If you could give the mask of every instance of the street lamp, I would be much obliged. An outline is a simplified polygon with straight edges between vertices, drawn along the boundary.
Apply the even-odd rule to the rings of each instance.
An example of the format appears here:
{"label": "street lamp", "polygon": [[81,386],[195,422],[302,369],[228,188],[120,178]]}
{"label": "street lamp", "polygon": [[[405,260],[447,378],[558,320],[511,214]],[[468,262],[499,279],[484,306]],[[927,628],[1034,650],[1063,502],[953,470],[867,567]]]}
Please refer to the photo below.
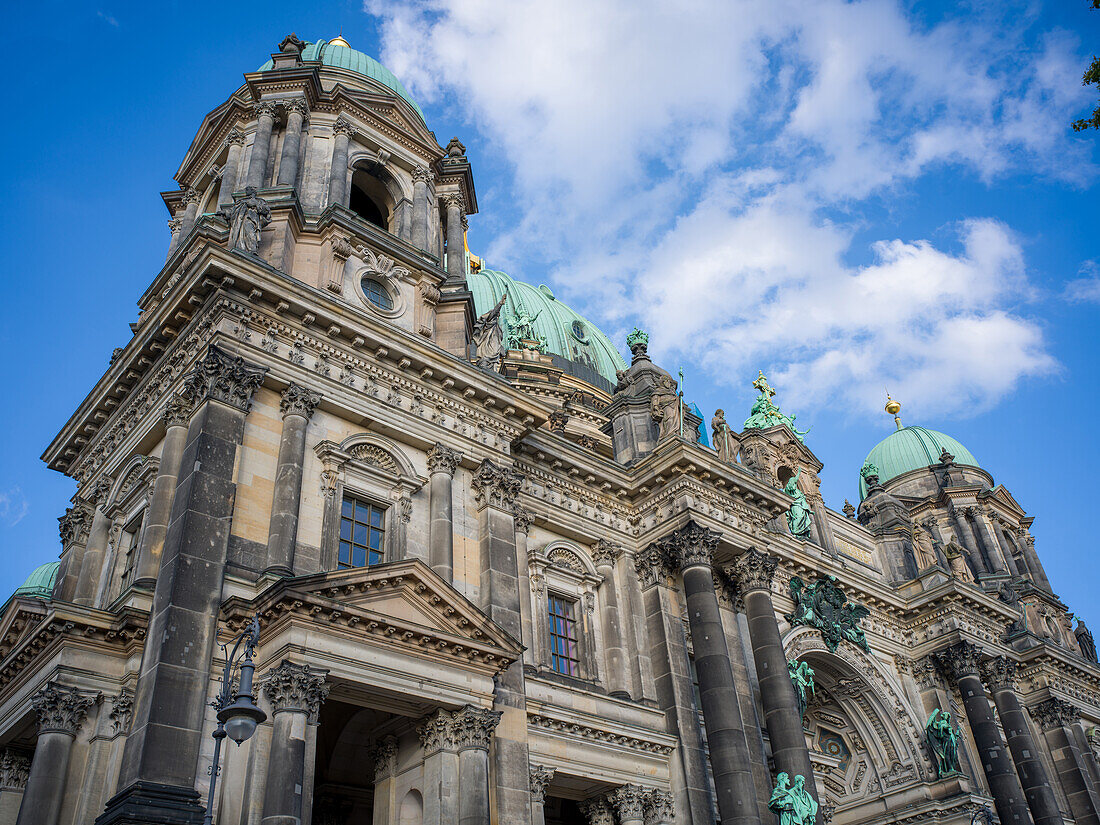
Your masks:
{"label": "street lamp", "polygon": [[[215,741],[208,801],[203,825],[213,825],[213,807],[217,778],[220,771],[219,761],[222,740],[228,736],[238,745],[252,736],[258,725],[266,719],[266,714],[255,704],[252,688],[255,667],[252,658],[259,640],[260,627],[258,614],[230,643],[221,646],[223,652],[227,653],[221,688],[216,698],[209,704],[217,710],[218,724],[212,735]],[[233,691],[233,671],[239,655],[240,681],[238,691]],[[234,645],[229,653],[229,644]]]}

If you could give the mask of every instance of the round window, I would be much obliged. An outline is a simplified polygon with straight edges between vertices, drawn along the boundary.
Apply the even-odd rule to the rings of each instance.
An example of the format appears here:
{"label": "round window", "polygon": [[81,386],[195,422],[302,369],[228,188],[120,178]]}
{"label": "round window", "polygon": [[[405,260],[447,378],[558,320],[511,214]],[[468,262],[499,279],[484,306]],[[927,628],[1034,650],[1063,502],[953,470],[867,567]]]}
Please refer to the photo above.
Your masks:
{"label": "round window", "polygon": [[364,294],[369,302],[381,310],[387,312],[391,312],[394,308],[394,302],[390,293],[382,283],[370,277],[364,277],[362,280],[362,289]]}
{"label": "round window", "polygon": [[586,340],[586,331],[585,326],[581,321],[575,320],[572,324],[571,330],[573,335],[580,341],[585,342]]}

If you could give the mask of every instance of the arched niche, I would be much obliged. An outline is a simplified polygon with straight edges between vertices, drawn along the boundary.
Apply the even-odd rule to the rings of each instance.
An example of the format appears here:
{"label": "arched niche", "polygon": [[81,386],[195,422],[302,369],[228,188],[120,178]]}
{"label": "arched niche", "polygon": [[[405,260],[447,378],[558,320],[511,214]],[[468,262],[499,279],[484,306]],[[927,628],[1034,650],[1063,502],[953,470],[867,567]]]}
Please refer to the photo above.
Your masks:
{"label": "arched niche", "polygon": [[407,240],[411,235],[411,190],[407,181],[397,175],[391,167],[379,160],[380,154],[364,149],[353,153],[349,159],[348,207],[363,220],[383,230]]}
{"label": "arched niche", "polygon": [[398,825],[423,825],[424,808],[422,795],[419,790],[414,788],[409,790],[404,796],[400,805],[398,820]]}

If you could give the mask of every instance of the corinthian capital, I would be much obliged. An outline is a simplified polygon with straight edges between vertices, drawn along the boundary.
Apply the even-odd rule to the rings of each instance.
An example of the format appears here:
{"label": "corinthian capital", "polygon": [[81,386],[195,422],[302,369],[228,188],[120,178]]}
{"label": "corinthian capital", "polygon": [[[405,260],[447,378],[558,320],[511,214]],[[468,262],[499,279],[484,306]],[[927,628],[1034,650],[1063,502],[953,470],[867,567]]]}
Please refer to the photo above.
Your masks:
{"label": "corinthian capital", "polygon": [[81,693],[73,688],[50,682],[31,698],[31,704],[37,719],[39,735],[52,731],[65,733],[74,736],[84,721],[88,710],[95,702],[95,698]]}
{"label": "corinthian capital", "polygon": [[479,467],[472,481],[478,507],[493,506],[509,510],[513,506],[522,486],[523,476],[512,469],[500,467],[486,458]]}
{"label": "corinthian capital", "polygon": [[166,403],[163,415],[163,419],[166,427],[179,426],[187,426],[189,422],[192,406],[187,400],[178,395],[173,395]]}
{"label": "corinthian capital", "polygon": [[243,146],[245,141],[245,137],[243,133],[234,127],[227,135],[225,141],[226,145],[234,145]]}
{"label": "corinthian capital", "polygon": [[428,468],[430,473],[444,473],[453,477],[462,457],[461,453],[438,442],[429,450],[427,457]]}
{"label": "corinthian capital", "polygon": [[778,565],[778,558],[751,547],[749,550],[741,554],[727,570],[731,577],[737,582],[739,590],[742,594],[755,590],[763,590],[770,591],[775,571]]}
{"label": "corinthian capital", "polygon": [[291,383],[282,394],[280,404],[280,411],[284,419],[290,415],[298,415],[309,420],[322,397],[320,394],[296,384]]}
{"label": "corinthian capital", "polygon": [[468,705],[453,714],[454,730],[456,745],[459,750],[470,749],[487,750],[494,731],[500,720],[502,712],[489,710]]}
{"label": "corinthian capital", "polygon": [[663,543],[653,543],[635,555],[635,569],[641,584],[645,587],[655,584],[669,574],[669,560]]}
{"label": "corinthian capital", "polygon": [[607,797],[601,796],[596,798],[588,799],[580,803],[581,812],[588,818],[589,825],[615,825],[615,814],[611,803]]}
{"label": "corinthian capital", "polygon": [[465,208],[465,202],[461,193],[448,193],[441,196],[445,206],[449,208],[456,208],[463,212]]}
{"label": "corinthian capital", "polygon": [[622,552],[622,548],[604,539],[599,539],[593,549],[592,554],[593,563],[598,567],[603,566],[613,566],[615,561]]}
{"label": "corinthian capital", "polygon": [[77,501],[73,507],[68,508],[63,516],[58,518],[60,539],[63,546],[68,546],[74,544],[85,544],[88,539],[93,513],[90,507],[83,502]]}
{"label": "corinthian capital", "polygon": [[332,129],[334,135],[344,135],[350,138],[356,134],[355,128],[349,120],[341,116],[337,118],[333,125]]}
{"label": "corinthian capital", "polygon": [[274,119],[277,113],[277,106],[275,102],[271,101],[260,101],[255,104],[253,109],[254,115],[257,119],[265,116]]}
{"label": "corinthian capital", "polygon": [[189,186],[183,190],[181,200],[186,205],[192,203],[198,203],[200,199],[200,193],[194,188]]}
{"label": "corinthian capital", "polygon": [[1077,708],[1069,702],[1056,697],[1052,697],[1029,709],[1031,714],[1039,724],[1044,731],[1066,726],[1077,722],[1080,718],[1080,714]]}
{"label": "corinthian capital", "polygon": [[649,792],[645,813],[645,825],[665,825],[665,823],[673,823],[675,814],[674,798],[671,792],[652,788]]}
{"label": "corinthian capital", "polygon": [[998,656],[980,664],[980,672],[984,683],[992,690],[1014,690],[1016,685],[1015,681],[1016,675],[1016,662],[1004,656]]}
{"label": "corinthian capital", "polygon": [[420,166],[418,166],[413,169],[412,176],[414,183],[423,182],[430,186],[435,181],[435,175],[431,170]]}
{"label": "corinthian capital", "polygon": [[0,789],[22,791],[25,787],[29,775],[30,759],[24,754],[6,747],[0,755]]}
{"label": "corinthian capital", "polygon": [[457,750],[456,726],[453,713],[444,710],[437,710],[424,719],[417,729],[423,751],[426,757],[442,750],[453,751]]}
{"label": "corinthian capital", "polygon": [[293,113],[299,114],[304,120],[308,118],[309,112],[309,108],[307,102],[302,98],[295,98],[285,101],[283,104],[287,116]]}
{"label": "corinthian capital", "polygon": [[386,736],[380,740],[374,751],[374,775],[376,784],[395,775],[398,750],[398,740],[392,736]]}
{"label": "corinthian capital", "polygon": [[546,787],[555,774],[555,770],[538,765],[530,765],[529,785],[532,801],[538,804],[545,804]]}
{"label": "corinthian capital", "polygon": [[639,785],[630,784],[618,787],[610,796],[620,820],[638,820],[643,819],[645,806],[649,796],[648,789]]}
{"label": "corinthian capital", "polygon": [[932,654],[936,664],[946,677],[952,681],[957,681],[966,676],[978,675],[982,654],[982,649],[976,645],[966,641],[957,643],[942,651]]}
{"label": "corinthian capital", "polygon": [[208,399],[217,400],[235,407],[247,413],[251,409],[252,397],[255,391],[261,384],[268,369],[248,364],[241,357],[232,355],[212,344],[206,355],[185,378],[181,396],[196,406]]}
{"label": "corinthian capital", "polygon": [[681,570],[694,566],[710,566],[720,540],[720,534],[692,521],[661,541],[668,555]]}
{"label": "corinthian capital", "polygon": [[330,687],[326,682],[326,672],[313,670],[307,665],[298,665],[285,660],[264,675],[263,692],[272,705],[274,713],[285,711],[300,711],[312,717],[316,715],[328,694]]}

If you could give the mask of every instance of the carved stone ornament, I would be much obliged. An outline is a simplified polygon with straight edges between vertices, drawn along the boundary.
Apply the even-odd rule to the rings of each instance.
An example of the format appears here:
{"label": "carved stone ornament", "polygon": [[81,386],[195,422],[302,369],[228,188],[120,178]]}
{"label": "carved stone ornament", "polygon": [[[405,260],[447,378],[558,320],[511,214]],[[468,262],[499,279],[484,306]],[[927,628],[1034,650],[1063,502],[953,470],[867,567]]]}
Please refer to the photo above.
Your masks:
{"label": "carved stone ornament", "polygon": [[613,566],[616,559],[622,552],[622,548],[604,539],[597,540],[592,552],[592,559],[597,568],[603,566]]}
{"label": "carved stone ornament", "polygon": [[73,688],[49,682],[31,698],[31,704],[37,719],[39,735],[53,731],[60,732],[75,736],[86,717],[87,711],[96,701],[95,697],[84,694]]}
{"label": "carved stone ornament", "polygon": [[661,581],[669,575],[669,562],[667,554],[662,544],[655,543],[650,545],[635,555],[635,570],[643,587],[649,587]]}
{"label": "carved stone ornament", "polygon": [[374,750],[374,781],[378,783],[396,775],[396,769],[398,749],[398,740],[393,736],[385,736],[379,741]]}
{"label": "carved stone ornament", "polygon": [[226,145],[234,145],[243,146],[245,140],[245,136],[242,132],[233,127],[227,135],[225,141]]}
{"label": "carved stone ornament", "polygon": [[562,434],[566,432],[566,426],[570,416],[564,409],[558,409],[550,413],[548,420],[548,427],[551,432]]}
{"label": "carved stone ornament", "polygon": [[420,166],[418,166],[413,169],[412,176],[414,183],[422,182],[429,185],[434,182],[435,176],[431,170]]}
{"label": "carved stone ornament", "polygon": [[264,675],[263,690],[264,694],[271,703],[274,713],[285,711],[301,711],[312,717],[316,716],[329,692],[330,687],[326,682],[326,672],[311,670],[310,665],[298,665],[285,660]]}
{"label": "carved stone ornament", "polygon": [[108,477],[101,477],[91,488],[87,496],[88,503],[94,508],[100,509],[106,506],[113,484],[112,480]]}
{"label": "carved stone ornament", "polygon": [[486,458],[476,472],[472,482],[478,506],[492,506],[509,509],[513,506],[522,486],[523,476],[510,468],[502,468]]}
{"label": "carved stone ornament", "polygon": [[951,682],[956,682],[966,676],[974,676],[979,675],[979,668],[983,653],[981,648],[969,642],[959,642],[944,650],[931,654],[937,666]]}
{"label": "carved stone ornament", "polygon": [[430,474],[443,473],[453,477],[461,461],[462,454],[457,451],[437,442],[427,453],[427,463]]}
{"label": "carved stone ornament", "polygon": [[448,193],[441,196],[441,200],[448,209],[457,208],[461,213],[465,208],[465,201],[461,193]]}
{"label": "carved stone ornament", "polygon": [[179,395],[173,395],[166,403],[163,414],[163,420],[166,427],[179,426],[187,426],[189,421],[192,410],[191,404],[185,399]]}
{"label": "carved stone ornament", "polygon": [[30,765],[30,757],[11,748],[5,748],[0,755],[0,789],[22,791],[25,787],[29,775]]}
{"label": "carved stone ornament", "polygon": [[109,716],[114,732],[124,734],[129,732],[133,711],[134,693],[124,690],[114,698]]}
{"label": "carved stone ornament", "polygon": [[356,130],[353,124],[347,119],[341,116],[337,118],[332,127],[334,135],[344,135],[350,138],[356,134]]}
{"label": "carved stone ornament", "polygon": [[796,608],[785,617],[792,626],[802,625],[818,629],[828,649],[832,652],[836,651],[841,641],[848,641],[869,652],[870,648],[860,621],[871,613],[867,608],[849,601],[833,576],[821,576],[812,585],[806,585],[797,575],[790,580],[790,594]]}
{"label": "carved stone ornament", "polygon": [[254,116],[258,119],[262,117],[270,117],[273,121],[277,114],[277,107],[275,102],[269,101],[259,101],[254,106]]}
{"label": "carved stone ornament", "polygon": [[656,789],[649,789],[645,809],[645,825],[662,825],[674,822],[675,814],[674,797],[670,791]]}
{"label": "carved stone ornament", "polygon": [[756,590],[763,590],[770,591],[775,571],[778,565],[778,559],[755,548],[752,548],[741,554],[727,570],[731,578],[737,582],[739,589],[742,594]]}
{"label": "carved stone ornament", "polygon": [[682,570],[692,566],[710,566],[720,540],[720,534],[692,521],[683,527],[662,540],[669,556]]}
{"label": "carved stone ornament", "polygon": [[93,514],[91,508],[83,502],[77,501],[73,507],[67,508],[65,514],[58,519],[61,544],[66,547],[73,544],[87,544]]}
{"label": "carved stone ornament", "polygon": [[283,103],[284,109],[288,117],[292,113],[299,114],[305,121],[309,116],[309,108],[307,102],[302,98],[294,98]]}
{"label": "carved stone ornament", "polygon": [[206,355],[185,378],[181,396],[195,406],[208,399],[216,400],[230,405],[246,413],[251,409],[253,393],[262,383],[267,369],[248,364],[241,357],[233,355],[212,344]]}
{"label": "carved stone ornament", "polygon": [[554,769],[547,768],[540,765],[531,765],[529,776],[529,787],[533,803],[541,805],[545,803],[545,799],[546,789],[549,782],[553,777],[555,773]]}
{"label": "carved stone ornament", "polygon": [[984,683],[992,690],[1015,690],[1016,684],[1016,662],[1004,656],[998,656],[980,664],[980,672]]}
{"label": "carved stone ornament", "polygon": [[637,819],[643,819],[645,806],[649,796],[648,789],[639,785],[630,784],[619,787],[611,793],[610,797],[620,820]]}
{"label": "carved stone ornament", "polygon": [[603,796],[582,801],[579,806],[582,812],[586,817],[590,825],[615,825],[615,814],[611,801],[606,797]]}
{"label": "carved stone ornament", "polygon": [[488,750],[493,733],[501,718],[502,712],[467,705],[453,714],[453,718],[455,726],[455,739],[458,750],[472,749]]}
{"label": "carved stone ornament", "polygon": [[451,138],[445,149],[448,158],[457,158],[464,157],[466,152],[466,147],[456,136]]}
{"label": "carved stone ornament", "polygon": [[534,514],[521,506],[515,505],[513,508],[513,514],[515,529],[519,533],[529,534],[531,525],[534,521]]}
{"label": "carved stone ornament", "polygon": [[1080,712],[1073,704],[1057,697],[1052,697],[1030,708],[1031,715],[1039,724],[1043,731],[1047,731],[1060,727],[1064,727],[1076,723],[1080,718]]}
{"label": "carved stone ornament", "polygon": [[262,230],[271,222],[271,210],[266,200],[258,194],[257,188],[253,186],[246,186],[244,195],[237,197],[231,205],[217,212],[230,227],[227,245],[229,249],[242,251],[254,255],[259,251]]}
{"label": "carved stone ornament", "polygon": [[289,415],[299,415],[309,420],[322,397],[321,394],[292,383],[282,393],[280,404],[280,411],[284,419]]}

